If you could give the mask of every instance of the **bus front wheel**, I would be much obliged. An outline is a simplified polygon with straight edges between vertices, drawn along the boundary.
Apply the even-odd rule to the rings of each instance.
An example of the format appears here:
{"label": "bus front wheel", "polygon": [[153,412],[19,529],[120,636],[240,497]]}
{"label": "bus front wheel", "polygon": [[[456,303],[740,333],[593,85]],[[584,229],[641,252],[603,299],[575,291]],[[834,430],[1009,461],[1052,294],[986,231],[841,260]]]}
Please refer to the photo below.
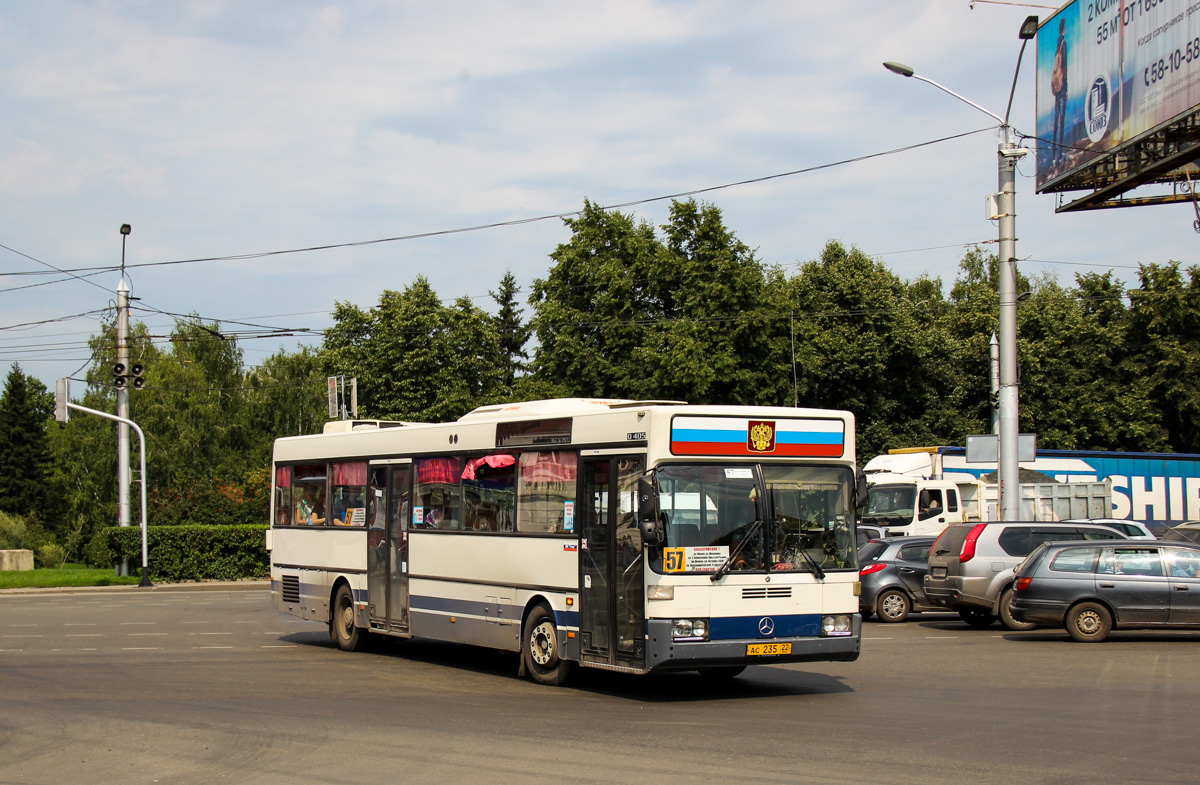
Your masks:
{"label": "bus front wheel", "polygon": [[544,605],[539,605],[532,610],[526,622],[522,648],[527,670],[534,681],[540,684],[555,686],[562,684],[569,676],[571,663],[561,658],[558,634],[552,611]]}
{"label": "bus front wheel", "polygon": [[335,595],[331,621],[331,630],[332,636],[341,650],[351,652],[361,649],[366,637],[365,633],[355,626],[353,596],[348,585],[342,583]]}

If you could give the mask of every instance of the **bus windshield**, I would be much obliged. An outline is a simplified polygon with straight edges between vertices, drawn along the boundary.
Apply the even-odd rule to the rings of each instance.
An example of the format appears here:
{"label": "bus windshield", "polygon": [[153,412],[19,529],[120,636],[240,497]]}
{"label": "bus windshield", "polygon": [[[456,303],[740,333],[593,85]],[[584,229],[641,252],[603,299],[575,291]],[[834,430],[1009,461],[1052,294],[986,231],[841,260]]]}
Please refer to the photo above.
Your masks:
{"label": "bus windshield", "polygon": [[728,573],[783,570],[809,572],[857,568],[852,510],[853,475],[847,468],[830,466],[705,464],[660,466],[656,473],[660,494],[659,507],[666,520],[664,546],[651,552],[651,568],[660,573],[714,573],[728,561]]}

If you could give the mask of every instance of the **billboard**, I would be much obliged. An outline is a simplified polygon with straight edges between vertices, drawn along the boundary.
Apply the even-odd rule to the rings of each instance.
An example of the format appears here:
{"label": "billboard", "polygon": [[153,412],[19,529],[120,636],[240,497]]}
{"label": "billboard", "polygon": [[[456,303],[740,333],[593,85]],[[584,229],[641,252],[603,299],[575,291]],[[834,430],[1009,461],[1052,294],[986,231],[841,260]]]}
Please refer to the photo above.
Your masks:
{"label": "billboard", "polygon": [[1039,29],[1037,43],[1036,120],[1039,140],[1037,160],[1037,191],[1047,190],[1102,156],[1194,110],[1200,102],[1200,0],[1074,0],[1049,18]]}

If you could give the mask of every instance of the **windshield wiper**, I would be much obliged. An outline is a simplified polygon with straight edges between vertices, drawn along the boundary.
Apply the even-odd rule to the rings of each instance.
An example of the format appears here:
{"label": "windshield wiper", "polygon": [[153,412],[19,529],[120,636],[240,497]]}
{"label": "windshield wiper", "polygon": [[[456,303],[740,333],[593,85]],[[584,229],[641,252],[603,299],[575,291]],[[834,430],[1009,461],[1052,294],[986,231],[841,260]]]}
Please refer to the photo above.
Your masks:
{"label": "windshield wiper", "polygon": [[764,519],[757,519],[748,525],[742,538],[727,558],[714,573],[710,576],[710,580],[714,582],[720,579],[728,571],[732,564],[749,542],[752,536],[764,523]]}
{"label": "windshield wiper", "polygon": [[825,573],[820,566],[804,548],[799,548],[799,552],[809,567],[814,576],[818,581],[822,581],[825,577]]}

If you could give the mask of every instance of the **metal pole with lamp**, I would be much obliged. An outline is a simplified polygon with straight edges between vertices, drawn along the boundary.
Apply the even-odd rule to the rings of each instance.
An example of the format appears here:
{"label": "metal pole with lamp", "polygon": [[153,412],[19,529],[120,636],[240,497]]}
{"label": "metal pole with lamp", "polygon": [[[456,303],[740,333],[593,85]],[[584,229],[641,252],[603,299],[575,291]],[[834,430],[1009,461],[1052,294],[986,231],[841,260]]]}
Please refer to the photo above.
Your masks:
{"label": "metal pole with lamp", "polygon": [[1000,123],[1001,137],[997,152],[999,189],[996,196],[999,222],[999,329],[998,334],[1000,359],[999,382],[999,453],[998,470],[999,502],[1001,521],[1020,519],[1019,492],[1019,397],[1017,359],[1015,247],[1015,171],[1017,163],[1029,150],[1016,144],[1014,131],[1008,120],[1022,58],[1027,42],[1037,34],[1038,17],[1029,15],[1020,28],[1019,37],[1022,41],[1006,113],[1003,118],[933,80],[915,74],[911,67],[896,62],[884,62],[884,67],[894,73],[926,82],[992,117]]}

